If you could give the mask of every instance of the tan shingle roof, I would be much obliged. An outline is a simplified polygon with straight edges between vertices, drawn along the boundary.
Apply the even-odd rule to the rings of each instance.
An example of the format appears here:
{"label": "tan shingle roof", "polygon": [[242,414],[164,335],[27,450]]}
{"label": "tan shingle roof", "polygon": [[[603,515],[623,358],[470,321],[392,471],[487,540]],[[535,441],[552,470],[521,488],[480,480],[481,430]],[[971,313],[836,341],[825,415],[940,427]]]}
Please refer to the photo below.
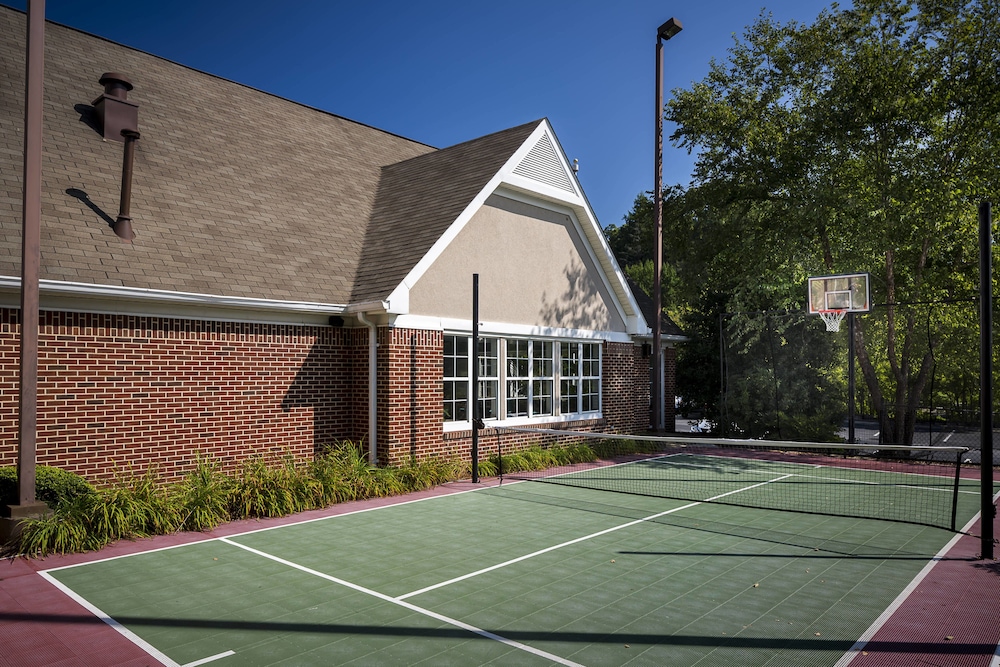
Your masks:
{"label": "tan shingle roof", "polygon": [[389,166],[384,168],[372,218],[362,252],[357,284],[352,301],[361,302],[384,298],[392,291],[525,141],[541,121],[536,121]]}
{"label": "tan shingle roof", "polygon": [[[232,296],[342,304],[385,297],[519,146],[537,122],[440,150],[243,86],[50,22],[46,28],[42,245],[42,279]],[[0,85],[0,163],[0,275],[20,276],[21,193],[25,15],[9,8],[0,8]],[[102,139],[87,122],[89,105],[102,91],[96,80],[106,71],[124,72],[136,86],[128,100],[139,103],[139,128],[131,211],[137,236],[133,244],[121,243],[108,226],[118,213],[123,144]]]}

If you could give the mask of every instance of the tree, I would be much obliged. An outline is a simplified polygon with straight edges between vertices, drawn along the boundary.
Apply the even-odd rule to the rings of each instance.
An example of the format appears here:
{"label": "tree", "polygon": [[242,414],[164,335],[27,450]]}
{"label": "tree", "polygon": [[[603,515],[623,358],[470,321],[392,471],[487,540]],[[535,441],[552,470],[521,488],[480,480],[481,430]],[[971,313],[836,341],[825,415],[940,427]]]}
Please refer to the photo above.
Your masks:
{"label": "tree", "polygon": [[736,41],[725,64],[714,62],[706,79],[685,90],[676,90],[665,114],[677,127],[673,142],[698,154],[693,184],[684,195],[687,215],[669,218],[674,238],[691,234],[692,225],[717,251],[707,257],[697,280],[678,269],[683,281],[719,279],[729,295],[729,311],[802,306],[807,275],[870,271],[876,301],[885,304],[885,319],[873,325],[860,318],[855,341],[861,373],[886,436],[896,442],[911,442],[918,403],[930,376],[937,340],[925,336],[903,304],[968,294],[968,275],[975,275],[976,203],[998,191],[993,152],[1000,134],[1000,0],[855,0],[855,8],[842,10],[835,3],[810,25],[780,24],[763,15]]}

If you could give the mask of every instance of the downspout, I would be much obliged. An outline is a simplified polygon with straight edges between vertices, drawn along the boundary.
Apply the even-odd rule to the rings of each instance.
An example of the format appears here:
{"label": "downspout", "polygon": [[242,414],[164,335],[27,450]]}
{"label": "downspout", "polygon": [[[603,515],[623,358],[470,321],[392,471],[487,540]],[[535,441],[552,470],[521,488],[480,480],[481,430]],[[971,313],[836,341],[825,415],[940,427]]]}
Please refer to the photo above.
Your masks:
{"label": "downspout", "polygon": [[369,329],[369,357],[368,380],[368,425],[369,463],[373,466],[377,464],[377,329],[375,324],[368,319],[363,311],[359,311],[357,315],[360,322]]}

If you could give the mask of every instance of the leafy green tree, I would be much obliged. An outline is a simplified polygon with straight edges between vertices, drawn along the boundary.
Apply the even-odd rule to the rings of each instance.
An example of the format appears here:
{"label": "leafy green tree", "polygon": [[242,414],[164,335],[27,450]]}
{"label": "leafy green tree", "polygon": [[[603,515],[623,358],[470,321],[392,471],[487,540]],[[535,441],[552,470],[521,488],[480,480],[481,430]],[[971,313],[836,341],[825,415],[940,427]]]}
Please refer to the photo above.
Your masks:
{"label": "leafy green tree", "polygon": [[885,318],[859,318],[855,341],[860,370],[887,440],[911,442],[918,403],[930,378],[938,340],[917,326],[919,321],[903,304],[969,295],[969,275],[976,275],[976,204],[996,193],[998,184],[994,152],[1000,130],[1000,0],[856,0],[850,10],[833,5],[810,25],[777,23],[762,15],[734,45],[725,63],[713,62],[709,76],[686,90],[676,90],[665,114],[678,128],[671,139],[698,154],[693,184],[684,196],[686,215],[663,217],[675,226],[668,236],[692,239],[695,227],[702,248],[710,247],[694,280],[676,264],[691,296],[693,283],[718,280],[730,311],[802,307],[807,275],[870,271],[876,303],[885,304]]}

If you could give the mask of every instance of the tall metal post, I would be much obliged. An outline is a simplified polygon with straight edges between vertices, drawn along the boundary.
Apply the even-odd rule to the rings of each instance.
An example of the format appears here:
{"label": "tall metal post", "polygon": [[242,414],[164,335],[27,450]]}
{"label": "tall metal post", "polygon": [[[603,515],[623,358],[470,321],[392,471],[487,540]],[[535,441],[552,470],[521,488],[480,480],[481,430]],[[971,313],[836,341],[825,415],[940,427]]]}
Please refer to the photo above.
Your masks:
{"label": "tall metal post", "polygon": [[471,406],[470,415],[472,426],[472,449],[471,453],[472,469],[472,483],[479,483],[478,465],[479,461],[479,431],[480,427],[479,384],[479,274],[473,274],[472,317],[472,348],[470,356],[471,362]]}
{"label": "tall metal post", "polygon": [[991,202],[984,201],[979,205],[980,265],[981,386],[980,391],[981,434],[981,521],[982,525],[981,548],[983,559],[994,559],[994,538],[993,521],[996,510],[992,499],[993,493],[993,361],[992,328],[993,324],[992,307],[993,292],[992,285],[992,227]]}
{"label": "tall metal post", "polygon": [[37,402],[40,246],[43,77],[45,0],[29,0],[27,11],[27,32],[23,201],[23,222],[20,327],[19,443],[17,472],[19,505],[23,508],[35,506]]}
{"label": "tall metal post", "polygon": [[849,363],[848,370],[848,390],[849,394],[848,409],[848,444],[856,444],[855,425],[855,330],[856,325],[854,312],[847,312],[848,326],[848,335],[849,339],[848,344]]}
{"label": "tall metal post", "polygon": [[663,430],[663,397],[661,360],[662,330],[662,289],[661,285],[662,263],[662,196],[663,118],[664,113],[662,72],[663,66],[662,50],[663,42],[671,38],[682,30],[682,24],[673,17],[659,27],[657,31],[655,76],[656,117],[655,130],[654,224],[653,244],[654,282],[653,292],[654,310],[651,382],[651,400],[652,406],[651,419],[654,430]]}

